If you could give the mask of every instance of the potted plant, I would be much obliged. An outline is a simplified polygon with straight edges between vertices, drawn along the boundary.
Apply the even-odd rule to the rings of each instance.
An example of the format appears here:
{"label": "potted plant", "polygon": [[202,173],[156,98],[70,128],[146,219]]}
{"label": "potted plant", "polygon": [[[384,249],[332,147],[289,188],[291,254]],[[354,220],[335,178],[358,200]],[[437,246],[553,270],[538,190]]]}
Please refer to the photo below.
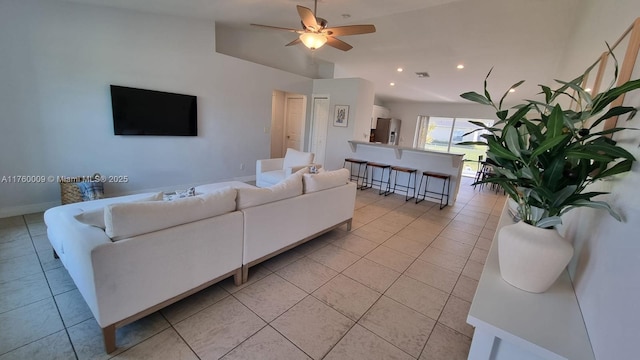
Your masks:
{"label": "potted plant", "polygon": [[[589,191],[588,185],[598,180],[629,171],[634,160],[634,156],[610,139],[610,135],[626,128],[616,127],[606,130],[597,130],[604,120],[635,111],[633,107],[618,106],[606,108],[619,96],[640,87],[640,80],[634,80],[617,87],[611,86],[605,91],[593,96],[581,86],[585,74],[567,82],[556,80],[558,86],[555,90],[548,86],[540,85],[543,100],[528,100],[510,109],[503,109],[503,102],[510,91],[504,93],[497,105],[487,90],[488,73],[484,82],[484,95],[473,92],[461,93],[462,98],[495,108],[498,121],[492,126],[487,126],[480,122],[472,122],[486,132],[480,136],[486,141],[460,143],[466,145],[488,145],[487,157],[493,165],[493,174],[475,183],[492,183],[500,186],[517,205],[520,223],[503,227],[498,235],[500,268],[503,278],[512,285],[531,292],[542,292],[552,285],[571,259],[573,252],[571,245],[559,236],[553,227],[561,223],[561,215],[577,207],[589,207],[607,210],[613,217],[620,221],[620,216],[605,202],[592,199],[606,193]],[[524,259],[512,253],[520,251],[527,255],[538,254],[539,258]],[[565,107],[561,104],[563,100],[571,100],[576,109]],[[509,89],[514,89],[525,81],[519,81]],[[525,242],[512,239],[526,237]],[[617,78],[617,63],[614,70]],[[550,274],[540,275],[547,270]]]}

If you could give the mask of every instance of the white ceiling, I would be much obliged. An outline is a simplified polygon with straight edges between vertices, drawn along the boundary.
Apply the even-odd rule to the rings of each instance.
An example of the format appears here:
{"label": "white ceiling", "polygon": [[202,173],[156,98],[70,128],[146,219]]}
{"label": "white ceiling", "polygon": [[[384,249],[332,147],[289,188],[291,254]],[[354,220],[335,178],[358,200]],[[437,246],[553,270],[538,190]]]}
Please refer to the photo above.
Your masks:
{"label": "white ceiling", "polygon": [[[312,53],[302,45],[285,48],[285,44],[296,38],[296,34],[250,27],[250,23],[295,28],[301,27],[295,4],[313,8],[313,0],[68,0],[79,3],[95,4],[162,14],[168,14],[214,20],[218,26],[225,27],[225,45],[235,44],[244,58],[269,65],[276,62],[284,69],[297,73],[295,62],[306,58],[307,65],[328,62],[335,63],[335,77],[358,77],[370,80],[375,84],[376,96],[382,101],[404,100],[434,102],[460,102],[459,94],[468,91],[482,91],[482,82],[489,69],[494,68],[489,81],[489,90],[498,97],[518,80],[527,80],[512,96],[513,100],[533,97],[538,91],[537,84],[546,83],[559,76],[561,62],[578,17],[580,0],[318,0],[318,16],[327,19],[330,26],[370,23],[376,25],[377,33],[340,38],[354,46],[352,50],[345,52],[325,46]],[[430,78],[418,78],[415,73],[425,71],[430,74]],[[465,64],[464,70],[455,69],[457,64]],[[284,55],[290,59],[290,63],[281,60]],[[401,74],[395,70],[399,67],[405,69]],[[350,14],[349,18],[343,18],[342,14]],[[391,88],[390,82],[397,84]]]}

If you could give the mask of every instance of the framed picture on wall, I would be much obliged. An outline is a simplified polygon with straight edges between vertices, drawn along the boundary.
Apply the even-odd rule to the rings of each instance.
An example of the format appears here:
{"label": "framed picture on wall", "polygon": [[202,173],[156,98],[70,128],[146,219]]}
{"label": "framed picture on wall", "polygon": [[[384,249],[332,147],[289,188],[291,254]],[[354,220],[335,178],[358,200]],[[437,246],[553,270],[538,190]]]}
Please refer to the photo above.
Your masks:
{"label": "framed picture on wall", "polygon": [[347,105],[336,105],[335,108],[333,126],[340,127],[347,127],[348,125],[349,110],[349,106]]}

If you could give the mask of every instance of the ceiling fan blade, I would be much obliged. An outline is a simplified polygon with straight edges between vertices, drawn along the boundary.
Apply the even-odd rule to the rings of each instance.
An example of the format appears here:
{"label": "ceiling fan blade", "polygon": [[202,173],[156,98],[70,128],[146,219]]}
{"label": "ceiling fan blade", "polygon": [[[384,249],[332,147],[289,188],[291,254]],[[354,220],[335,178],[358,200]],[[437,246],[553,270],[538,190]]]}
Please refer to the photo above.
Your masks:
{"label": "ceiling fan blade", "polygon": [[327,40],[326,44],[340,50],[347,51],[353,48],[352,46],[343,41],[338,39],[331,36],[327,36]]}
{"label": "ceiling fan blade", "polygon": [[302,30],[288,28],[272,26],[267,25],[255,24],[249,24],[253,26],[259,27],[276,30],[282,30],[292,32],[299,32]]}
{"label": "ceiling fan blade", "polygon": [[296,38],[296,39],[285,45],[286,46],[290,46],[295,45],[302,42],[301,41],[299,38]]}
{"label": "ceiling fan blade", "polygon": [[319,31],[321,27],[318,24],[315,16],[313,12],[308,8],[298,5],[297,6],[297,10],[304,26],[308,29],[314,31]]}
{"label": "ceiling fan blade", "polygon": [[363,34],[372,33],[376,31],[375,25],[350,25],[348,26],[344,26],[329,28],[325,29],[326,33],[333,36],[342,36]]}

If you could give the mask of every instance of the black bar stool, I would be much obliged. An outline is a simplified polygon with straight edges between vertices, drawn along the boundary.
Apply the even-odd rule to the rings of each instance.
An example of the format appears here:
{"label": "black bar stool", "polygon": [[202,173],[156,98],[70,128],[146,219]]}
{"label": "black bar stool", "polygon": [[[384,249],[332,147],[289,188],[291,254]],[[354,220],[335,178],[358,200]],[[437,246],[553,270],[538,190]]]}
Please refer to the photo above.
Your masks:
{"label": "black bar stool", "polygon": [[[427,197],[435,199],[439,199],[440,203],[440,209],[442,209],[448,205],[449,196],[450,190],[450,179],[451,175],[433,172],[423,171],[420,182],[418,186],[418,194],[416,197],[416,204],[422,201]],[[441,192],[429,191],[428,188],[429,178],[431,177],[441,179],[443,180],[443,187]],[[424,191],[420,191],[422,185],[423,179],[426,179],[425,184]],[[422,199],[419,197],[422,196]],[[446,198],[446,201],[443,200]]]}
{"label": "black bar stool", "polygon": [[[416,195],[417,169],[409,168],[398,166],[391,166],[392,174],[395,170],[394,184],[392,193],[396,193],[396,187],[401,187],[399,188],[406,190],[405,201],[415,198]],[[398,172],[406,173],[408,174],[407,185],[399,185],[397,182]],[[409,190],[413,190],[413,196],[409,197]],[[411,177],[412,173],[414,179],[412,187],[411,185]]]}
{"label": "black bar stool", "polygon": [[[363,187],[362,185],[361,190],[372,188],[374,184],[380,186],[379,195],[383,195],[387,196],[390,192],[390,188],[391,166],[387,164],[378,163],[374,162],[368,162],[365,168],[365,177]],[[375,171],[376,168],[381,169],[381,174],[380,179],[374,179]],[[388,171],[387,180],[388,181],[384,181],[384,175],[386,169]],[[368,171],[371,167],[371,178],[369,178]],[[383,186],[386,185],[386,189],[383,190]]]}
{"label": "black bar stool", "polygon": [[[346,168],[346,163],[348,162],[350,166],[349,171],[350,169],[350,181],[356,181],[357,188],[360,189],[365,185],[366,173],[366,166],[368,162],[364,160],[357,159],[351,158],[345,158],[343,165],[344,168]],[[353,168],[354,164],[358,166],[358,170],[354,175]],[[364,164],[365,173],[361,174],[361,169]],[[359,184],[362,179],[362,185]]]}

